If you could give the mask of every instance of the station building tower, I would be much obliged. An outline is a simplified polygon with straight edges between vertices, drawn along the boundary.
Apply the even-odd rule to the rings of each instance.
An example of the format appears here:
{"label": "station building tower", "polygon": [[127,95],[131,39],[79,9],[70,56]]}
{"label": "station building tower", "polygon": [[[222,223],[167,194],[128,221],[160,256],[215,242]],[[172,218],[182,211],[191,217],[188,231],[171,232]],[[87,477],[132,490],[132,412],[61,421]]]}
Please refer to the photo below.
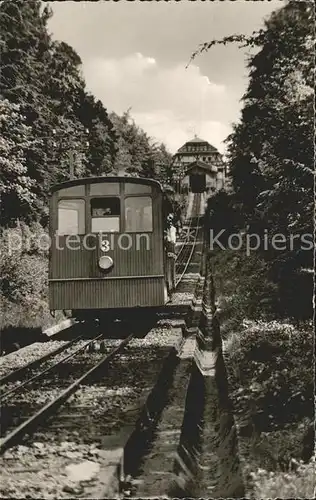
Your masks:
{"label": "station building tower", "polygon": [[225,179],[226,169],[221,155],[216,148],[206,141],[195,136],[193,139],[185,143],[177,152],[173,158],[173,166],[177,173],[177,181],[182,191],[199,192],[206,192],[210,193],[215,192],[225,187]]}

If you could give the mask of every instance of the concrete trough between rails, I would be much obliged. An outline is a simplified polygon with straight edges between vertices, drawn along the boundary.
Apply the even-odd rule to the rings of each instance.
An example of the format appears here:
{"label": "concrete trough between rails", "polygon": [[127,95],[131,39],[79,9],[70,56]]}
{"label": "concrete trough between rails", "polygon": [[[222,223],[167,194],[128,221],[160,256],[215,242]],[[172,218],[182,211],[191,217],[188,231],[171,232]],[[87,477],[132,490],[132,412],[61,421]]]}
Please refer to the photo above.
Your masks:
{"label": "concrete trough between rails", "polygon": [[131,419],[133,423],[122,428],[119,434],[112,436],[104,436],[103,440],[103,449],[100,457],[102,461],[101,468],[95,485],[86,490],[85,494],[85,498],[117,498],[121,496],[122,486],[126,478],[126,461],[133,459],[133,450],[143,432],[150,428],[155,419],[151,417],[159,414],[164,409],[160,407],[160,401],[164,401],[164,393],[168,384],[168,379],[172,379],[172,373],[179,362],[185,341],[183,334],[185,327],[184,321],[179,321],[174,328],[179,333],[177,343],[171,347],[166,356],[154,387],[144,393],[130,411],[134,418]]}
{"label": "concrete trough between rails", "polygon": [[178,496],[172,493],[178,489],[177,485],[179,477],[177,473],[178,465],[181,460],[178,452],[183,425],[191,377],[191,372],[193,356],[195,348],[195,337],[189,337],[184,343],[180,353],[178,354],[179,360],[174,371],[171,384],[167,395],[166,402],[155,430],[155,439],[147,448],[141,468],[141,476],[137,481],[137,497],[146,498],[150,495],[154,494],[157,498],[166,493],[170,497]]}
{"label": "concrete trough between rails", "polygon": [[[167,493],[169,498],[173,497],[182,498],[186,497],[193,498],[244,498],[245,490],[239,455],[235,421],[228,403],[225,384],[226,376],[220,351],[208,351],[201,347],[201,332],[197,329],[197,337],[191,337],[194,352],[188,352],[193,359],[192,368],[189,383],[186,388],[186,399],[180,441],[174,456],[174,467],[168,482],[173,488],[163,488],[167,491],[156,492],[156,498]],[[147,494],[142,496],[148,498]]]}
{"label": "concrete trough between rails", "polygon": [[[185,486],[181,493],[187,493],[195,497],[236,498],[245,497],[245,486],[242,468],[239,455],[238,436],[236,425],[231,405],[229,400],[227,375],[221,348],[211,349],[211,341],[198,328],[192,375],[192,389],[190,393],[191,401],[188,401],[189,425],[184,426],[184,430],[179,449],[179,454],[184,464],[182,474],[186,477]],[[196,447],[196,442],[200,442],[200,446]],[[185,474],[185,469],[189,470],[189,474]]]}

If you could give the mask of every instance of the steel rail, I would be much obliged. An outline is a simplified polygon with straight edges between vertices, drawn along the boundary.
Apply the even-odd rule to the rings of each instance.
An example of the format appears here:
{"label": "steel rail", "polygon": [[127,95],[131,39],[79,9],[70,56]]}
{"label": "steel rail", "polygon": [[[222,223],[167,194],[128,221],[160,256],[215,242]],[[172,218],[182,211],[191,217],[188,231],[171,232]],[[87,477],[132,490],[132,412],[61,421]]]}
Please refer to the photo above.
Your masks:
{"label": "steel rail", "polygon": [[102,337],[103,337],[103,334],[98,335],[98,336],[87,342],[82,346],[77,349],[72,353],[71,353],[44,370],[30,378],[26,380],[21,384],[9,390],[0,396],[0,399],[1,403],[10,395],[14,393],[19,392],[19,390],[27,385],[31,382],[39,378],[46,373],[53,370],[54,368],[69,359],[75,356],[80,352],[85,349],[88,345]]}
{"label": "steel rail", "polygon": [[196,206],[196,199],[194,199],[194,206],[192,202],[192,206],[191,215],[187,220],[189,219],[189,225],[187,230],[187,234],[183,241],[182,245],[179,252],[177,253],[175,261],[177,261],[182,252],[184,248],[184,247],[189,240],[190,236],[190,230],[192,227],[192,221],[193,217],[192,214],[196,209],[195,204]]}
{"label": "steel rail", "polygon": [[176,257],[175,261],[176,263],[181,254],[183,250],[185,245],[189,239],[190,235],[190,230],[192,226],[192,218],[191,216],[189,223],[188,229],[187,230],[187,234],[184,239],[182,243],[182,245],[180,249],[176,255]]}
{"label": "steel rail", "polygon": [[196,247],[196,243],[199,230],[199,224],[200,216],[198,216],[195,238],[187,261],[183,270],[175,284],[175,288],[177,288],[177,287],[181,281],[191,261],[193,254],[194,251]]}
{"label": "steel rail", "polygon": [[187,258],[187,254],[188,254],[187,250],[189,245],[193,244],[191,240],[191,235],[193,230],[191,225],[191,227],[189,231],[189,233],[183,245],[183,250],[181,254],[181,257],[178,261],[176,258],[175,262],[177,266],[181,266],[182,265],[186,262]]}
{"label": "steel rail", "polygon": [[4,438],[1,440],[0,449],[0,455],[15,444],[23,436],[32,432],[37,425],[42,422],[58,408],[79,388],[80,384],[87,381],[92,375],[96,375],[97,371],[105,365],[121,350],[131,341],[135,334],[130,334],[127,338],[122,341],[119,346],[115,348],[92,368],[91,368],[74,382],[57,397],[52,401],[48,403],[28,419],[21,424]]}
{"label": "steel rail", "polygon": [[[190,215],[189,221],[189,225],[187,230],[187,234],[183,241],[182,245],[179,252],[177,253],[175,261],[177,262],[177,261],[181,254],[186,244],[189,242],[190,238],[190,231],[192,227],[192,222],[194,215],[192,214],[196,211],[197,207],[196,208],[197,202],[197,198],[194,198],[194,204],[192,204],[191,217]],[[182,259],[181,263],[184,262],[184,259]]]}
{"label": "steel rail", "polygon": [[6,383],[11,382],[17,380],[20,376],[24,375],[24,373],[30,369],[35,367],[50,358],[56,355],[65,350],[83,337],[79,336],[60,347],[40,357],[17,369],[0,378],[0,387]]}
{"label": "steel rail", "polygon": [[[192,242],[192,247],[189,253],[187,259],[185,256],[177,265],[186,263],[183,270],[180,274],[179,272],[180,276],[177,280],[176,279],[175,288],[177,288],[183,277],[191,261],[193,254],[194,250],[196,247],[196,243],[199,230],[199,224],[201,215],[198,212],[197,219],[195,229],[195,234],[193,244]],[[193,219],[194,216],[196,219],[196,213],[198,209],[200,206],[200,196],[194,199],[194,205],[192,206],[191,223]],[[190,234],[188,233],[188,239],[189,241]],[[187,240],[184,244],[189,244]]]}
{"label": "steel rail", "polygon": [[[189,219],[189,225],[187,229],[187,234],[183,241],[180,249],[176,255],[175,262],[177,262],[184,248],[189,241],[190,239],[190,231],[192,227],[192,222],[194,215],[192,215],[197,209],[198,198],[194,198],[192,205],[191,215]],[[185,260],[185,258],[180,261],[182,264]],[[200,196],[199,198],[199,202],[201,200]],[[200,205],[202,203],[199,203],[199,207]]]}
{"label": "steel rail", "polygon": [[191,234],[192,230],[193,218],[196,217],[195,212],[196,214],[198,207],[199,209],[200,202],[200,198],[196,197],[194,200],[194,204],[192,206],[192,211],[189,225],[185,239],[184,239],[180,250],[177,255],[175,259],[177,263],[178,258],[179,260],[178,264],[182,264],[186,260],[186,256],[181,259],[179,259],[179,258],[183,250],[187,245],[190,241]]}

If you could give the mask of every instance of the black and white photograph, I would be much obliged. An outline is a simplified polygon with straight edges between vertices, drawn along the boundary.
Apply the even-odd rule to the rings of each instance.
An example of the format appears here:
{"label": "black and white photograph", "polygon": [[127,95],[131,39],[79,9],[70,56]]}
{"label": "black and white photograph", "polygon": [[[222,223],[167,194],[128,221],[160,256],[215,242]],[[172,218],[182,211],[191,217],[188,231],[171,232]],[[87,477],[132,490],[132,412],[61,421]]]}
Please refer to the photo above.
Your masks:
{"label": "black and white photograph", "polygon": [[0,0],[0,499],[200,499],[264,499],[315,498],[315,281],[315,6],[313,1],[287,0],[115,0],[83,1]]}

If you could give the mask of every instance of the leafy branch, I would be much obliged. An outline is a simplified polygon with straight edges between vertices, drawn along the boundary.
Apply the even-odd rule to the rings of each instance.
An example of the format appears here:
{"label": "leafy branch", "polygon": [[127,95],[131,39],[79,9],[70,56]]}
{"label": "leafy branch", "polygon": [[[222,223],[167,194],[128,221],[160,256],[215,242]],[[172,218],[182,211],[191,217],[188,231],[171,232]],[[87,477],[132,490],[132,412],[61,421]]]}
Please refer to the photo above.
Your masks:
{"label": "leafy branch", "polygon": [[230,43],[238,43],[240,48],[246,47],[246,46],[250,47],[261,46],[264,40],[265,34],[264,30],[259,30],[251,35],[237,34],[227,36],[221,39],[214,40],[200,44],[195,52],[191,56],[190,60],[186,66],[188,68],[192,61],[199,55],[207,51],[213,47],[219,45],[223,45],[225,46]]}

